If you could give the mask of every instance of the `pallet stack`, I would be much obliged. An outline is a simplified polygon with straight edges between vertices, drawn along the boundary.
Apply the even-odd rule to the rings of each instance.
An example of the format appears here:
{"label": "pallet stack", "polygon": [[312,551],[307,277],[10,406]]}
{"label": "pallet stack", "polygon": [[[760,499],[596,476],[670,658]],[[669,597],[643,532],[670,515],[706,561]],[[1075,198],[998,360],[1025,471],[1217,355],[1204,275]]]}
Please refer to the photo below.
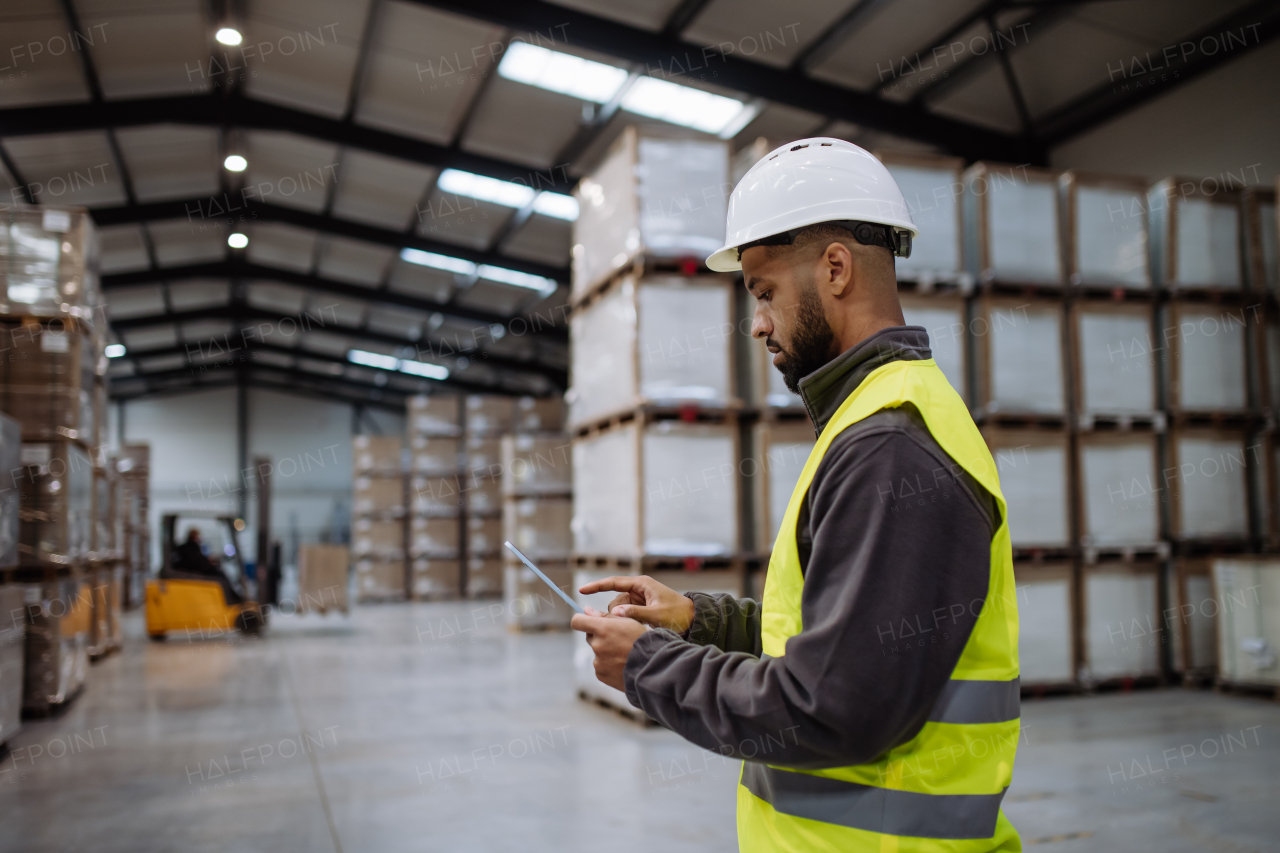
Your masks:
{"label": "pallet stack", "polygon": [[[21,715],[23,704],[26,618],[24,614],[25,602],[24,588],[16,583],[0,583],[0,695],[0,746],[6,743],[21,729]],[[8,483],[0,487],[0,569],[6,576],[18,566],[19,506],[19,491]],[[21,448],[21,428],[16,420],[0,414],[0,464],[10,466],[9,471],[18,468]]]}
{"label": "pallet stack", "polygon": [[465,467],[463,480],[464,556],[466,568],[464,594],[470,598],[498,597],[503,593],[502,520],[502,438],[513,430],[515,419],[515,399],[509,396],[487,395],[468,395],[465,399],[464,443]]}
{"label": "pallet stack", "polygon": [[[571,593],[574,573],[569,561],[572,551],[572,488],[571,445],[564,430],[564,404],[559,398],[538,399],[525,397],[517,401],[514,433],[501,439],[503,516],[502,538],[514,544],[560,588]],[[504,612],[509,630],[567,629],[573,611],[511,553],[504,548]]]}
{"label": "pallet stack", "polygon": [[[0,367],[0,409],[20,424],[21,445],[9,470],[19,498],[18,565],[5,570],[6,581],[21,585],[26,626],[23,707],[29,713],[46,714],[74,698],[84,683],[98,564],[90,561],[93,524],[95,467],[104,463],[97,434],[104,419],[104,325],[97,280],[97,240],[91,218],[82,210],[26,208],[9,211],[0,227],[3,256],[0,334],[9,353]],[[15,447],[6,440],[6,455]]]}
{"label": "pallet stack", "polygon": [[462,404],[459,395],[440,394],[410,398],[407,410],[407,436],[409,444],[410,478],[409,552],[410,566],[410,591],[414,600],[445,600],[459,598],[463,588],[463,473]]}
{"label": "pallet stack", "polygon": [[124,445],[114,461],[116,494],[114,499],[116,536],[124,576],[121,594],[122,609],[131,609],[141,606],[145,599],[145,585],[149,572],[151,556],[151,529],[149,523],[149,469],[150,449],[148,444],[137,443]]}
{"label": "pallet stack", "polygon": [[408,583],[405,555],[406,523],[406,482],[402,462],[402,442],[399,436],[380,436],[358,435],[353,438],[354,485],[352,547],[352,558],[355,562],[357,601],[364,602],[405,600]]}

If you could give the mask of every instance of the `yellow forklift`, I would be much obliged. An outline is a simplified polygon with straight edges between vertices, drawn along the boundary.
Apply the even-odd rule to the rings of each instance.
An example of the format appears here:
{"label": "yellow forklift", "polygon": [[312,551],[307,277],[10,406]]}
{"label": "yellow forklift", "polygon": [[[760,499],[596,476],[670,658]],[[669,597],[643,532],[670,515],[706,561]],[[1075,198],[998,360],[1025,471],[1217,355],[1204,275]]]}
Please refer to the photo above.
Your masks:
{"label": "yellow forklift", "polygon": [[[146,620],[148,637],[157,641],[165,640],[168,631],[183,631],[188,636],[221,636],[234,629],[246,635],[258,635],[266,625],[266,613],[259,603],[256,586],[248,577],[237,535],[245,526],[243,519],[215,512],[186,511],[163,515],[161,528],[162,562],[158,577],[148,580],[146,587]],[[222,556],[209,561],[225,574],[226,582],[191,572],[180,560],[178,536],[180,519],[213,519],[225,539],[220,543],[215,539],[209,544],[222,544]],[[235,560],[236,570],[234,579],[226,576],[221,564],[223,558]]]}

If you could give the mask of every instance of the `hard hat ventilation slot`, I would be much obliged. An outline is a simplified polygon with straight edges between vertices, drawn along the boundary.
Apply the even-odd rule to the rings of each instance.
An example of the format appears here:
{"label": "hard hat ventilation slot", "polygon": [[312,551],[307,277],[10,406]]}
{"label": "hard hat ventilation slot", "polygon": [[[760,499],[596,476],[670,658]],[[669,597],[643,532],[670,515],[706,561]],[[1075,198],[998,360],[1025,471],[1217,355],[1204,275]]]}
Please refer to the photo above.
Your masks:
{"label": "hard hat ventilation slot", "polygon": [[808,147],[808,143],[794,146],[789,150],[796,151]]}

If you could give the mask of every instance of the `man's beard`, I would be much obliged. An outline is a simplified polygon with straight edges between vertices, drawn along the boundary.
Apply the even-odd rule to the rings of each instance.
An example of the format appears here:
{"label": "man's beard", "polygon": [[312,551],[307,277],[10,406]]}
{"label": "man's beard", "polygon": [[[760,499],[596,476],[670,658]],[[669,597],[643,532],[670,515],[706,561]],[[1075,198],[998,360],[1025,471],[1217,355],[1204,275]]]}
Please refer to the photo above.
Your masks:
{"label": "man's beard", "polygon": [[794,393],[799,393],[799,380],[826,364],[830,359],[834,341],[834,335],[825,315],[821,301],[813,285],[801,289],[796,311],[796,317],[789,347],[783,350],[784,357],[778,367],[783,377],[786,387]]}

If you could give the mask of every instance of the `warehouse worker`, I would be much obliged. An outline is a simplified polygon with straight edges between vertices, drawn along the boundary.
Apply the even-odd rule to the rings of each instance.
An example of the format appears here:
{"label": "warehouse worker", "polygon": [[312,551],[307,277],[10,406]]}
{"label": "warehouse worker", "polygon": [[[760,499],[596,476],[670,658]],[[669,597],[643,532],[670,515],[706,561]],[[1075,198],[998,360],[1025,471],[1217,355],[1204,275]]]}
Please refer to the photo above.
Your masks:
{"label": "warehouse worker", "polygon": [[740,270],[756,304],[751,334],[764,340],[789,388],[799,393],[820,435],[794,490],[771,554],[762,602],[698,593],[682,596],[646,577],[617,577],[585,585],[581,592],[618,591],[607,614],[576,615],[572,627],[589,635],[597,676],[665,726],[705,749],[745,760],[737,790],[738,836],[742,851],[1015,851],[1022,843],[999,807],[1010,780],[1019,732],[1018,629],[1009,531],[994,463],[964,404],[932,359],[926,330],[905,324],[896,289],[894,256],[907,256],[916,231],[896,182],[878,160],[851,143],[820,137],[782,146],[754,166],[732,192],[725,246],[707,260],[712,270]]}
{"label": "warehouse worker", "polygon": [[191,528],[188,532],[186,541],[175,549],[173,559],[173,572],[168,573],[171,577],[179,578],[186,577],[192,579],[213,580],[218,582],[222,588],[226,605],[243,603],[243,598],[235,589],[230,580],[220,566],[220,560],[206,556],[199,528]]}

